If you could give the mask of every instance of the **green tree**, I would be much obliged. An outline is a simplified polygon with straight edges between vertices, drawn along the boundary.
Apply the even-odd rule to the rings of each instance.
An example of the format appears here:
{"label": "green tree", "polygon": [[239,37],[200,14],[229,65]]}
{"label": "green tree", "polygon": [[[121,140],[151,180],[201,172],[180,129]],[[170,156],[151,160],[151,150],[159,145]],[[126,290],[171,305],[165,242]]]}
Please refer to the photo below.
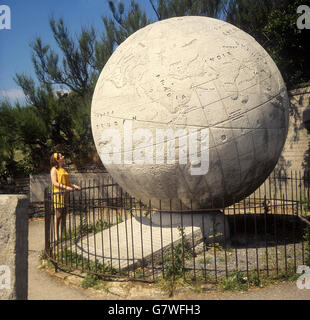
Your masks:
{"label": "green tree", "polygon": [[154,1],[150,0],[150,2],[157,15],[158,20],[166,19],[171,17],[180,16],[192,15],[193,16],[206,16],[216,18],[221,18],[225,14],[225,10],[228,2],[227,0],[174,0],[158,0],[156,5]]}
{"label": "green tree", "polygon": [[25,94],[29,106],[16,108],[17,114],[15,124],[16,128],[16,132],[21,142],[21,149],[32,172],[37,172],[48,169],[49,163],[49,155],[53,152],[59,151],[63,153],[77,165],[79,166],[92,159],[95,149],[92,138],[90,122],[90,106],[91,98],[90,94],[81,96],[79,93],[73,92],[65,94],[55,93],[50,85],[43,85],[40,87],[36,87],[32,79],[24,75],[16,75],[16,81],[22,88]]}
{"label": "green tree", "polygon": [[13,175],[14,169],[16,165],[14,158],[14,149],[16,137],[15,134],[15,120],[14,111],[11,106],[9,102],[5,101],[0,104],[0,185],[2,182],[6,182],[8,177]]}
{"label": "green tree", "polygon": [[50,21],[50,26],[55,40],[62,55],[62,63],[59,62],[59,55],[48,45],[44,45],[39,37],[33,42],[30,45],[33,51],[32,56],[32,60],[37,77],[41,84],[52,85],[62,85],[83,96],[91,91],[92,85],[98,75],[98,71],[96,68],[95,53],[96,39],[95,32],[93,28],[88,29],[82,28],[80,35],[75,39],[71,37],[68,28],[64,25],[64,21],[60,18],[57,23],[53,17]]}
{"label": "green tree", "polygon": [[307,58],[309,54],[309,34],[308,30],[299,30],[296,25],[298,15],[296,11],[299,5],[304,4],[310,5],[310,0],[231,0],[227,7],[227,12],[226,21],[235,25],[251,35],[265,48],[272,57],[278,66],[289,89],[298,86],[303,82],[309,81],[309,62]]}
{"label": "green tree", "polygon": [[230,0],[227,9],[226,21],[235,25],[251,35],[263,46],[269,41],[268,37],[266,35],[263,30],[267,22],[269,16],[272,10],[285,6],[286,0]]}
{"label": "green tree", "polygon": [[[96,38],[93,27],[88,30],[83,28],[76,40],[71,37],[61,18],[57,22],[51,18],[50,26],[55,39],[62,54],[62,63],[60,63],[58,54],[48,45],[44,45],[39,37],[30,44],[33,52],[32,59],[39,86],[35,82],[32,78],[24,74],[16,74],[14,80],[22,89],[26,97],[27,107],[16,107],[16,134],[21,142],[19,147],[23,154],[24,164],[31,172],[41,171],[48,168],[50,154],[55,151],[62,152],[76,164],[81,165],[94,157],[95,149],[91,134],[90,115],[91,98],[99,72],[98,68],[101,63],[96,53],[99,43]],[[55,89],[60,86],[68,92],[64,94]],[[102,45],[107,47],[106,42]],[[104,58],[107,60],[108,53]]]}
{"label": "green tree", "polygon": [[[146,13],[141,11],[139,4],[133,0],[131,0],[129,8],[125,13],[125,7],[123,3],[119,1],[118,7],[115,6],[113,1],[109,1],[109,4],[114,20],[117,24],[117,27],[112,20],[110,20],[110,25],[114,27],[114,36],[115,44],[118,45],[122,43],[125,39],[138,30],[151,23],[152,21],[147,18]],[[107,26],[105,22],[105,28],[108,32]]]}
{"label": "green tree", "polygon": [[310,63],[309,59],[310,49],[310,31],[304,29],[302,30],[298,29],[296,23],[299,16],[296,11],[299,5],[306,5],[310,6],[310,0],[292,0],[286,6],[281,8],[272,10],[263,29],[263,33],[269,40],[266,47],[279,68],[288,87],[291,88],[303,86],[304,83],[309,83],[310,77]]}
{"label": "green tree", "polygon": [[101,39],[95,41],[95,67],[98,72],[100,72],[110,57],[112,55],[116,45],[118,42],[118,40],[116,40],[116,27],[114,21],[111,19],[107,19],[106,17],[102,17],[102,20],[104,24],[105,29],[103,33],[101,35]]}

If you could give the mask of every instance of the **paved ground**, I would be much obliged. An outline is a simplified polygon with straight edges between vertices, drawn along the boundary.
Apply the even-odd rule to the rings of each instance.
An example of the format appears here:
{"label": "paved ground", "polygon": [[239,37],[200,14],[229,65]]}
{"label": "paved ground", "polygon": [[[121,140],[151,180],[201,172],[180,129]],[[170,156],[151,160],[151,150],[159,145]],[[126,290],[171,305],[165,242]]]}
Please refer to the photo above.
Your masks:
{"label": "paved ground", "polygon": [[[35,220],[29,222],[29,255],[28,260],[29,264],[28,279],[29,283],[28,300],[89,300],[108,299],[124,299],[128,300],[133,299],[166,299],[169,297],[161,293],[152,287],[154,285],[130,284],[130,289],[127,283],[120,283],[110,284],[108,290],[83,289],[71,284],[66,280],[67,276],[64,276],[65,280],[53,276],[43,270],[38,269],[40,262],[39,258],[41,251],[44,247],[44,220]],[[222,292],[186,293],[178,293],[173,299],[183,299],[232,300],[310,300],[310,290],[301,290],[297,288],[296,283],[288,282],[270,286],[266,288],[257,288],[244,292],[238,292],[234,293],[230,292],[220,293]]]}
{"label": "paved ground", "polygon": [[44,247],[44,221],[29,221],[29,238],[28,275],[28,300],[83,300],[94,299],[94,296],[90,296],[87,290],[71,287],[64,284],[63,280],[57,278],[50,275],[46,272],[38,269],[40,262],[39,258],[41,252]]}

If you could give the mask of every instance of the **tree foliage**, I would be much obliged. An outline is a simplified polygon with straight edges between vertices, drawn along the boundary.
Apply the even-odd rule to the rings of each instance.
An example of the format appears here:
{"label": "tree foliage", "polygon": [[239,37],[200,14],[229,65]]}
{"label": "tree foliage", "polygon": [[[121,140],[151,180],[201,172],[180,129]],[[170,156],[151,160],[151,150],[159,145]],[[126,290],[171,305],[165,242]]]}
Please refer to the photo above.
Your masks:
{"label": "tree foliage", "polygon": [[310,8],[310,1],[300,0],[292,0],[285,6],[272,10],[267,19],[267,22],[263,28],[263,32],[268,39],[267,49],[281,71],[288,88],[294,88],[302,85],[310,80],[310,63],[309,59],[310,47],[310,30],[302,30],[297,28],[296,23],[299,16],[296,10],[299,6],[307,4]]}
{"label": "tree foliage", "polygon": [[251,35],[263,46],[267,43],[269,39],[263,31],[264,27],[267,22],[269,14],[276,8],[282,7],[282,4],[287,1],[285,0],[230,0],[227,12],[226,21],[231,23],[240,28]]}
{"label": "tree foliage", "polygon": [[53,17],[50,21],[50,26],[55,40],[63,56],[61,64],[59,61],[59,55],[48,45],[43,45],[41,38],[38,38],[30,45],[32,49],[32,60],[37,77],[40,83],[50,85],[64,85],[74,92],[83,95],[87,93],[98,73],[94,54],[96,41],[95,32],[93,28],[87,29],[83,27],[77,40],[73,39],[70,35],[68,28],[64,25],[64,21],[61,18],[56,22]]}
{"label": "tree foliage", "polygon": [[15,139],[14,130],[14,111],[9,102],[5,101],[0,104],[0,181],[6,181],[7,177],[13,176],[16,167],[16,163],[14,160]]}
{"label": "tree foliage", "polygon": [[286,83],[288,88],[296,87],[310,79],[309,58],[308,60],[309,52],[310,38],[308,30],[299,30],[296,25],[298,17],[297,10],[298,6],[302,5],[306,5],[310,6],[310,0],[231,0],[228,7],[226,20],[252,35],[267,51],[273,58],[280,70]]}
{"label": "tree foliage", "polygon": [[118,7],[116,8],[113,1],[109,1],[109,5],[114,18],[118,25],[115,29],[115,39],[118,45],[122,42],[129,36],[141,28],[152,22],[147,18],[146,13],[141,10],[139,4],[133,0],[131,0],[130,6],[127,12],[125,14],[124,5],[122,2],[119,2]]}
{"label": "tree foliage", "polygon": [[[206,16],[216,18],[220,18],[224,16],[226,6],[229,0],[211,0],[207,1],[201,0],[157,0],[157,9],[156,9],[158,20],[166,19],[171,17],[188,15],[197,16]],[[152,3],[153,8],[155,8],[153,1],[149,1]]]}

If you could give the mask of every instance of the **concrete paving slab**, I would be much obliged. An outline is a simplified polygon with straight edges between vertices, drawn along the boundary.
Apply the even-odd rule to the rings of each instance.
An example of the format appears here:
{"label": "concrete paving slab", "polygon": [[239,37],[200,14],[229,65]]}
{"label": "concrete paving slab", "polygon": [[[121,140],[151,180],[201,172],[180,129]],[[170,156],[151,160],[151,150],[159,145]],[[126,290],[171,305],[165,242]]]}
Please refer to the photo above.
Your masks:
{"label": "concrete paving slab", "polygon": [[[73,247],[73,251],[93,261],[97,258],[100,263],[111,265],[115,268],[124,270],[145,265],[150,263],[161,262],[163,255],[171,254],[172,246],[182,241],[182,232],[176,227],[163,227],[152,223],[150,219],[137,217],[132,217],[123,222],[96,234],[84,237],[76,242]],[[188,240],[191,246],[195,246],[203,240],[203,235],[199,226],[184,226],[183,241]]]}

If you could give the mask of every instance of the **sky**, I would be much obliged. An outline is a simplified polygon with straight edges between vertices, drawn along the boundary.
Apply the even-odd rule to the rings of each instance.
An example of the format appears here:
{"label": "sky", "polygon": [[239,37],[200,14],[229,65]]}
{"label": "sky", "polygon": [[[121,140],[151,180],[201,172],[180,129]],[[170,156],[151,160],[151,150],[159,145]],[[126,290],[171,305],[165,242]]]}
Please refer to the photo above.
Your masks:
{"label": "sky", "polygon": [[[72,35],[78,34],[82,26],[93,26],[100,37],[104,29],[102,20],[102,16],[112,17],[107,0],[4,0],[0,0],[0,6],[5,5],[9,7],[11,11],[11,30],[0,29],[0,101],[5,98],[13,103],[17,101],[24,103],[24,97],[22,91],[17,85],[13,79],[16,73],[24,73],[35,78],[34,70],[31,59],[31,49],[28,44],[40,36],[44,44],[48,44],[53,48],[57,47],[52,35],[49,24],[49,20],[52,16],[56,19],[63,18],[65,23]],[[140,5],[147,13],[150,18],[154,15],[149,2],[144,0],[137,0]],[[131,0],[123,0],[126,8]],[[2,20],[0,11],[0,24]],[[114,1],[116,4],[119,0]]]}

